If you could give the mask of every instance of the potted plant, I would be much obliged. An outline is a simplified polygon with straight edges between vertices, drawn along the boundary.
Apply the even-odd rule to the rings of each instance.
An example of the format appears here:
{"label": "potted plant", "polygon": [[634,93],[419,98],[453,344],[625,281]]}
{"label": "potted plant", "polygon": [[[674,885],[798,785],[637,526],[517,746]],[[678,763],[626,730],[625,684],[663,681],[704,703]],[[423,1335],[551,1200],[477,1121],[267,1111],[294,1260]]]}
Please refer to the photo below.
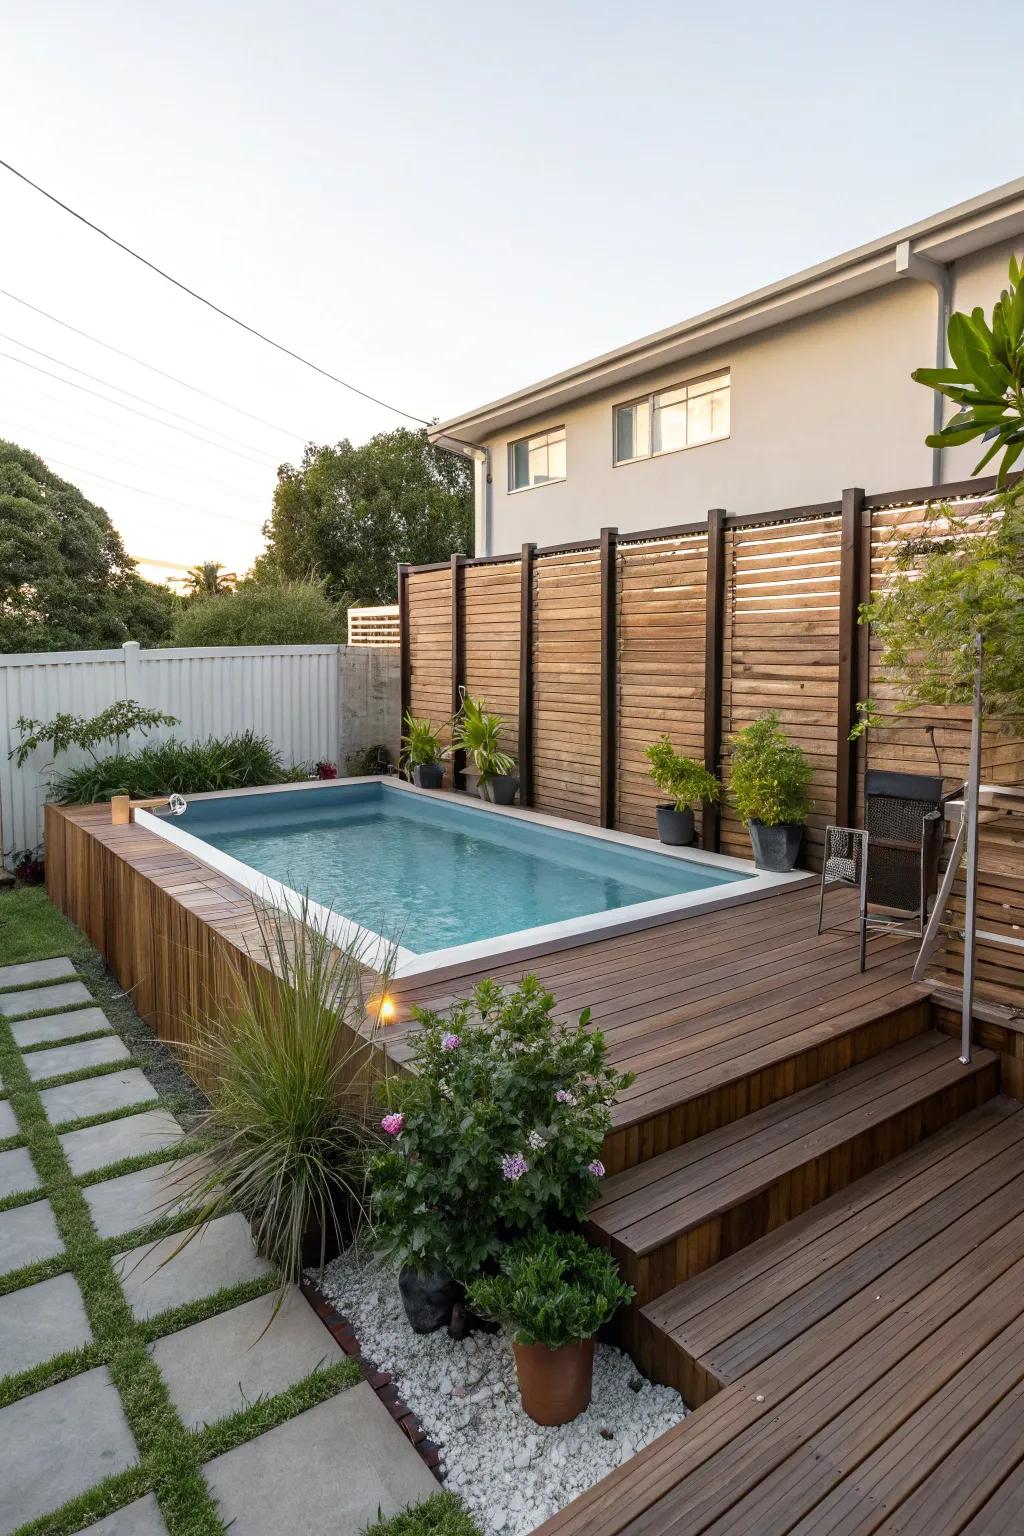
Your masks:
{"label": "potted plant", "polygon": [[428,789],[439,789],[443,782],[443,752],[438,734],[434,730],[430,720],[417,718],[409,710],[404,718],[405,733],[402,737],[400,763],[406,774],[417,787]]}
{"label": "potted plant", "polygon": [[796,865],[804,832],[804,823],[812,804],[809,793],[813,770],[801,748],[788,740],[779,723],[778,712],[767,712],[737,733],[732,744],[731,798],[740,816],[747,823],[758,868],[780,873],[791,871]]}
{"label": "potted plant", "polygon": [[507,1247],[500,1257],[497,1275],[482,1275],[467,1288],[467,1302],[474,1312],[499,1322],[511,1337],[523,1409],[533,1421],[546,1426],[564,1425],[584,1411],[591,1400],[594,1351],[597,1332],[621,1306],[630,1303],[636,1292],[620,1280],[613,1256],[574,1233],[543,1231]]}
{"label": "potted plant", "polygon": [[650,764],[649,777],[660,791],[669,797],[668,803],[658,804],[656,808],[657,831],[661,842],[673,846],[686,846],[694,841],[694,807],[702,803],[717,804],[722,792],[720,780],[699,761],[676,753],[668,736],[664,735],[645,749],[645,756]]}
{"label": "potted plant", "polygon": [[388,1143],[372,1160],[371,1210],[377,1243],[401,1263],[400,1285],[410,1323],[420,1332],[444,1325],[465,1283],[496,1258],[506,1240],[549,1221],[583,1219],[605,1171],[599,1159],[614,1098],[632,1079],[607,1067],[604,1038],[588,1029],[588,1009],[573,1026],[553,1019],[554,998],[530,975],[508,992],[492,981],[481,982],[470,998],[458,1002],[444,1015],[413,1009],[419,1028],[411,1040],[410,1072],[382,1083],[378,1094],[386,1111],[380,1123]]}
{"label": "potted plant", "polygon": [[464,692],[460,709],[454,720],[452,750],[464,753],[467,762],[477,774],[479,792],[482,798],[499,805],[512,805],[519,786],[515,760],[499,746],[504,725],[500,716],[487,712],[484,701]]}

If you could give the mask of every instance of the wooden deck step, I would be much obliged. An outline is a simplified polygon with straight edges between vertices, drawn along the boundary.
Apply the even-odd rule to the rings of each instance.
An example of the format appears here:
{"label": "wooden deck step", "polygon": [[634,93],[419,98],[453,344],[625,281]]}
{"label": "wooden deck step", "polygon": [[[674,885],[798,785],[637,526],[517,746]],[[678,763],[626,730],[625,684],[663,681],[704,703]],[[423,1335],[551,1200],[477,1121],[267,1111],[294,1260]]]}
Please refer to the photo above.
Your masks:
{"label": "wooden deck step", "polygon": [[[978,1051],[969,1067],[959,1063],[956,1043],[930,1030],[782,1101],[608,1178],[589,1219],[592,1236],[615,1253],[625,1278],[636,1288],[638,1308],[746,1246],[917,1143],[997,1093],[999,1061],[993,1052]],[[626,1345],[634,1345],[635,1309],[626,1331]]]}
{"label": "wooden deck step", "polygon": [[701,1404],[727,1384],[765,1362],[856,1293],[873,1276],[880,1277],[965,1214],[1024,1173],[1024,1104],[999,1096],[968,1113],[916,1147],[709,1270],[677,1286],[643,1308],[639,1322],[640,1354],[656,1364],[659,1377],[678,1388],[691,1406]]}

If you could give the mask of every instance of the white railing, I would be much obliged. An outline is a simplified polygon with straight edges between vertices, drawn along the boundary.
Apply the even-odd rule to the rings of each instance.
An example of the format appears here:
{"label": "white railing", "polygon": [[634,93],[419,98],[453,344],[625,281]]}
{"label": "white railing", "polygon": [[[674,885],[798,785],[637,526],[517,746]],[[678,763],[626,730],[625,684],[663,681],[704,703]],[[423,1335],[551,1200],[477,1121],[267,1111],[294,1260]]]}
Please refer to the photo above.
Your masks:
{"label": "white railing", "polygon": [[348,632],[348,644],[372,647],[396,647],[400,644],[399,609],[396,604],[371,607],[350,607],[347,612]]}
{"label": "white railing", "polygon": [[[343,772],[347,754],[381,742],[396,752],[400,726],[400,664],[397,650],[329,645],[142,650],[135,641],[113,650],[0,655],[0,849],[8,866],[16,853],[40,844],[51,754],[46,748],[33,753],[20,770],[8,756],[21,738],[16,725],[19,716],[47,721],[60,711],[90,717],[117,700],[128,698],[176,717],[180,724],[153,733],[153,739],[174,734],[183,741],[250,730],[269,739],[288,764],[330,760]],[[62,756],[57,767],[72,767],[84,754]]]}

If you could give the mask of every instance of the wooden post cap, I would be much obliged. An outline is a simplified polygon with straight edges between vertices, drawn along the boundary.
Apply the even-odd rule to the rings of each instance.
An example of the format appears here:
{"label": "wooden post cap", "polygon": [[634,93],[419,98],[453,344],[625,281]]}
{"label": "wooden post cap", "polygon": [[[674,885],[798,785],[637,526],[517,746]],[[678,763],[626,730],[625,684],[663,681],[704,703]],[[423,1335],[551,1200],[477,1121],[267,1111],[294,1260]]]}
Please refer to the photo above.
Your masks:
{"label": "wooden post cap", "polygon": [[131,820],[131,804],[129,795],[114,795],[111,800],[111,819],[113,825],[128,825]]}

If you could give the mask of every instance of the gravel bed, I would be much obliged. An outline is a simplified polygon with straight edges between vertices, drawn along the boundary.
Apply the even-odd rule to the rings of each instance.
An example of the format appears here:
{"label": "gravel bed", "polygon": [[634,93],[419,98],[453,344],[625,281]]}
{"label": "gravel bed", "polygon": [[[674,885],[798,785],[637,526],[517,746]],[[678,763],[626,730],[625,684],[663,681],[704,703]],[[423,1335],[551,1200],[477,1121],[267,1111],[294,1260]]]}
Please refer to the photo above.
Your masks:
{"label": "gravel bed", "polygon": [[476,1334],[457,1342],[444,1330],[428,1335],[415,1335],[404,1316],[395,1268],[352,1249],[325,1269],[320,1287],[352,1323],[365,1353],[393,1375],[402,1396],[441,1450],[446,1486],[462,1496],[487,1536],[516,1536],[529,1532],[685,1416],[686,1408],[676,1391],[650,1384],[622,1351],[601,1344],[596,1351],[593,1400],[587,1411],[569,1425],[549,1429],[536,1425],[520,1408],[512,1346],[502,1334]]}

